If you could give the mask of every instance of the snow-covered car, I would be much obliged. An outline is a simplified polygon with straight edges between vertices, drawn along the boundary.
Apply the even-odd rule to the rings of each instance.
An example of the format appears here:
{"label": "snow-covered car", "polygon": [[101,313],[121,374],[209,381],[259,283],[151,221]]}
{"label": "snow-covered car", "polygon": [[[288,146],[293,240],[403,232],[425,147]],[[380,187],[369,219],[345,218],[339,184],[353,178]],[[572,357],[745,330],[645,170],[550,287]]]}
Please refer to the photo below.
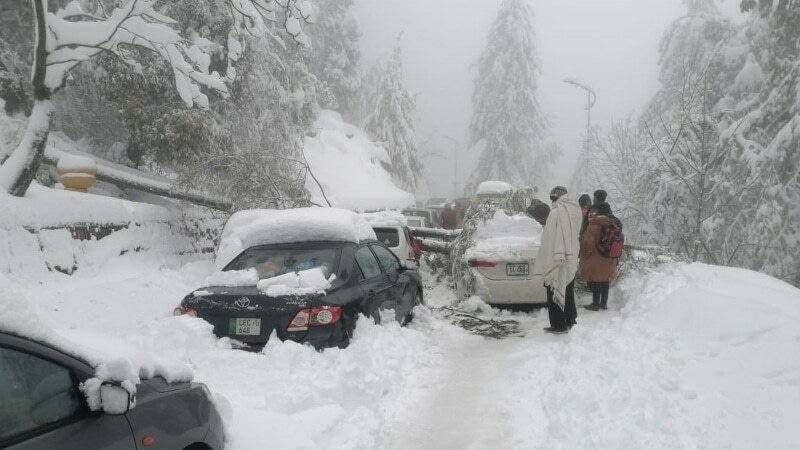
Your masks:
{"label": "snow-covered car", "polygon": [[427,220],[423,217],[417,216],[406,216],[406,221],[408,226],[414,228],[424,228],[429,227]]}
{"label": "snow-covered car", "polygon": [[49,335],[45,339],[24,337],[16,332],[6,332],[0,320],[0,448],[19,450],[63,449],[68,450],[134,450],[141,448],[168,450],[183,449],[223,450],[224,438],[222,420],[204,384],[188,382],[168,382],[161,376],[143,377],[149,371],[132,367],[126,359],[100,362],[104,358],[85,347],[60,344],[61,338]]}
{"label": "snow-covered car", "polygon": [[427,222],[427,226],[438,227],[439,223],[437,212],[433,210],[426,208],[409,208],[402,210],[402,214],[407,217],[421,217]]}
{"label": "snow-covered car", "polygon": [[462,255],[463,262],[454,266],[454,276],[458,297],[463,298],[478,296],[485,302],[492,305],[533,305],[546,304],[547,300],[546,292],[540,280],[535,280],[531,274],[540,243],[542,228],[535,220],[523,214],[509,215],[498,209],[487,221],[478,223],[471,240],[472,244]]}
{"label": "snow-covered car", "polygon": [[501,205],[505,205],[509,200],[514,190],[512,185],[506,182],[500,181],[484,181],[479,184],[476,190],[475,198],[476,202],[485,202],[490,201],[495,202]]}
{"label": "snow-covered car", "polygon": [[229,337],[251,349],[262,348],[273,335],[278,339],[306,343],[318,348],[347,346],[360,314],[380,321],[380,310],[393,308],[396,321],[403,323],[411,320],[413,307],[422,303],[422,286],[417,266],[397,257],[386,245],[377,241],[374,231],[364,219],[354,212],[335,208],[301,208],[288,210],[252,210],[236,212],[224,227],[216,262],[220,271],[207,278],[204,287],[187,295],[173,313],[198,317],[212,324],[216,336]]}
{"label": "snow-covered car", "polygon": [[376,235],[376,240],[384,244],[400,259],[419,261],[421,255],[420,244],[413,236],[413,234],[408,225],[408,218],[399,213],[388,211],[382,211],[374,213],[364,213],[360,215],[369,223]]}

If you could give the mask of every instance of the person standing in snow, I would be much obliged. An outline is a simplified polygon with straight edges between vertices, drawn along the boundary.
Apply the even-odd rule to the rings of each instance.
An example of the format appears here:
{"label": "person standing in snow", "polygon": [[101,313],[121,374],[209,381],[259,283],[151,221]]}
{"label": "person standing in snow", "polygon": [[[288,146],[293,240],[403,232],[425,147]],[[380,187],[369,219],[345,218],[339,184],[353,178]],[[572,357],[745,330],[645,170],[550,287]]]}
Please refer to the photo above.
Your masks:
{"label": "person standing in snow", "polygon": [[589,224],[583,236],[580,254],[580,277],[591,288],[593,295],[592,305],[585,305],[586,309],[594,311],[607,309],[610,281],[616,275],[617,259],[605,257],[598,252],[597,246],[606,227],[617,227],[618,219],[614,216],[608,203],[602,202],[594,206],[597,215],[589,219]]}
{"label": "person standing in snow", "polygon": [[453,209],[449,203],[445,205],[445,207],[441,214],[442,220],[442,226],[444,229],[451,230],[456,229],[458,217],[457,216],[457,212]]}
{"label": "person standing in snow", "polygon": [[578,236],[581,224],[581,213],[579,205],[568,197],[566,188],[558,186],[551,191],[550,196],[553,206],[547,218],[541,240],[541,244],[534,265],[533,276],[542,281],[547,291],[550,326],[545,331],[558,334],[567,333],[572,325],[576,324],[577,312],[574,295],[574,281],[578,267],[579,247]]}
{"label": "person standing in snow", "polygon": [[543,228],[546,224],[546,221],[550,213],[551,209],[548,205],[543,202],[537,200],[538,203],[534,204],[533,201],[531,204],[532,206],[528,208],[528,214],[538,222]]}
{"label": "person standing in snow", "polygon": [[589,211],[592,207],[592,201],[591,197],[587,194],[583,194],[578,198],[578,203],[581,209],[583,219],[579,236],[579,243],[583,241],[582,237],[588,225],[588,215]]}

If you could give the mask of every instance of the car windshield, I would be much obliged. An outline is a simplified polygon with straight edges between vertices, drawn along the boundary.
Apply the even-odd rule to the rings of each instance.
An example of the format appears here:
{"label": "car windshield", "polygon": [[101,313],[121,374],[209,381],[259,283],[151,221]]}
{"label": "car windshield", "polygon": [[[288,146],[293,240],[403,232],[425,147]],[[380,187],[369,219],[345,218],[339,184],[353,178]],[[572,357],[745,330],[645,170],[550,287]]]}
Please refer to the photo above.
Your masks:
{"label": "car windshield", "polygon": [[375,233],[378,241],[383,243],[389,247],[398,247],[400,242],[399,234],[397,229],[389,228],[374,228]]}
{"label": "car windshield", "polygon": [[412,227],[420,227],[421,225],[421,220],[418,218],[407,218],[407,224]]}
{"label": "car windshield", "polygon": [[254,268],[258,275],[259,279],[266,279],[292,272],[297,272],[317,268],[322,269],[323,274],[327,277],[336,272],[338,265],[341,248],[333,244],[314,246],[282,246],[254,247],[247,250],[240,255],[225,268],[226,271],[243,270]]}

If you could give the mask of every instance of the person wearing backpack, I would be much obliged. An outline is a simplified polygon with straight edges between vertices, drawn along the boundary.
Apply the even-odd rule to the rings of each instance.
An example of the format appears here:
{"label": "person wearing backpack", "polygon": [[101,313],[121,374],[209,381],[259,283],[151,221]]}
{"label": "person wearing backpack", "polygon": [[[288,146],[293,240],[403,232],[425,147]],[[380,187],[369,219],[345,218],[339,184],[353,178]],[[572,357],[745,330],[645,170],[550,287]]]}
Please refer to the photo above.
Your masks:
{"label": "person wearing backpack", "polygon": [[624,241],[621,232],[618,219],[614,216],[608,203],[602,202],[593,206],[595,213],[590,215],[587,228],[584,234],[580,252],[580,278],[589,285],[593,294],[593,300],[591,305],[585,305],[586,309],[596,311],[607,308],[610,284],[610,280],[616,275],[617,259],[619,258]]}

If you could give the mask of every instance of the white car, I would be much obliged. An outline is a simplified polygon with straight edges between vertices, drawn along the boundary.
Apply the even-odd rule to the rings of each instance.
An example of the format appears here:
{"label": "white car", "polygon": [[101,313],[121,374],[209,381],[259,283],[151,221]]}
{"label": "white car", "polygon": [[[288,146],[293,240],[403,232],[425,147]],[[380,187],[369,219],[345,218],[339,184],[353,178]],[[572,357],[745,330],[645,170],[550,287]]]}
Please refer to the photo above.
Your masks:
{"label": "white car", "polygon": [[406,216],[406,221],[409,227],[418,228],[426,228],[430,226],[427,221],[424,217],[416,216]]}
{"label": "white car", "polygon": [[418,260],[418,256],[414,253],[414,240],[408,226],[408,218],[399,213],[388,211],[383,211],[375,213],[362,213],[361,216],[369,223],[376,235],[378,241],[384,244],[401,260]]}
{"label": "white car", "polygon": [[464,252],[461,273],[455,273],[456,291],[461,299],[477,295],[486,303],[492,305],[520,305],[547,304],[547,295],[541,279],[535,279],[531,276],[535,259],[539,248],[542,228],[534,219],[522,214],[508,216],[501,210],[494,212],[494,217],[478,225],[472,239],[474,244]]}
{"label": "white car", "polygon": [[497,202],[501,204],[505,204],[509,200],[514,189],[513,186],[508,183],[501,181],[484,181],[479,184],[476,191],[476,201],[480,202],[491,201]]}

